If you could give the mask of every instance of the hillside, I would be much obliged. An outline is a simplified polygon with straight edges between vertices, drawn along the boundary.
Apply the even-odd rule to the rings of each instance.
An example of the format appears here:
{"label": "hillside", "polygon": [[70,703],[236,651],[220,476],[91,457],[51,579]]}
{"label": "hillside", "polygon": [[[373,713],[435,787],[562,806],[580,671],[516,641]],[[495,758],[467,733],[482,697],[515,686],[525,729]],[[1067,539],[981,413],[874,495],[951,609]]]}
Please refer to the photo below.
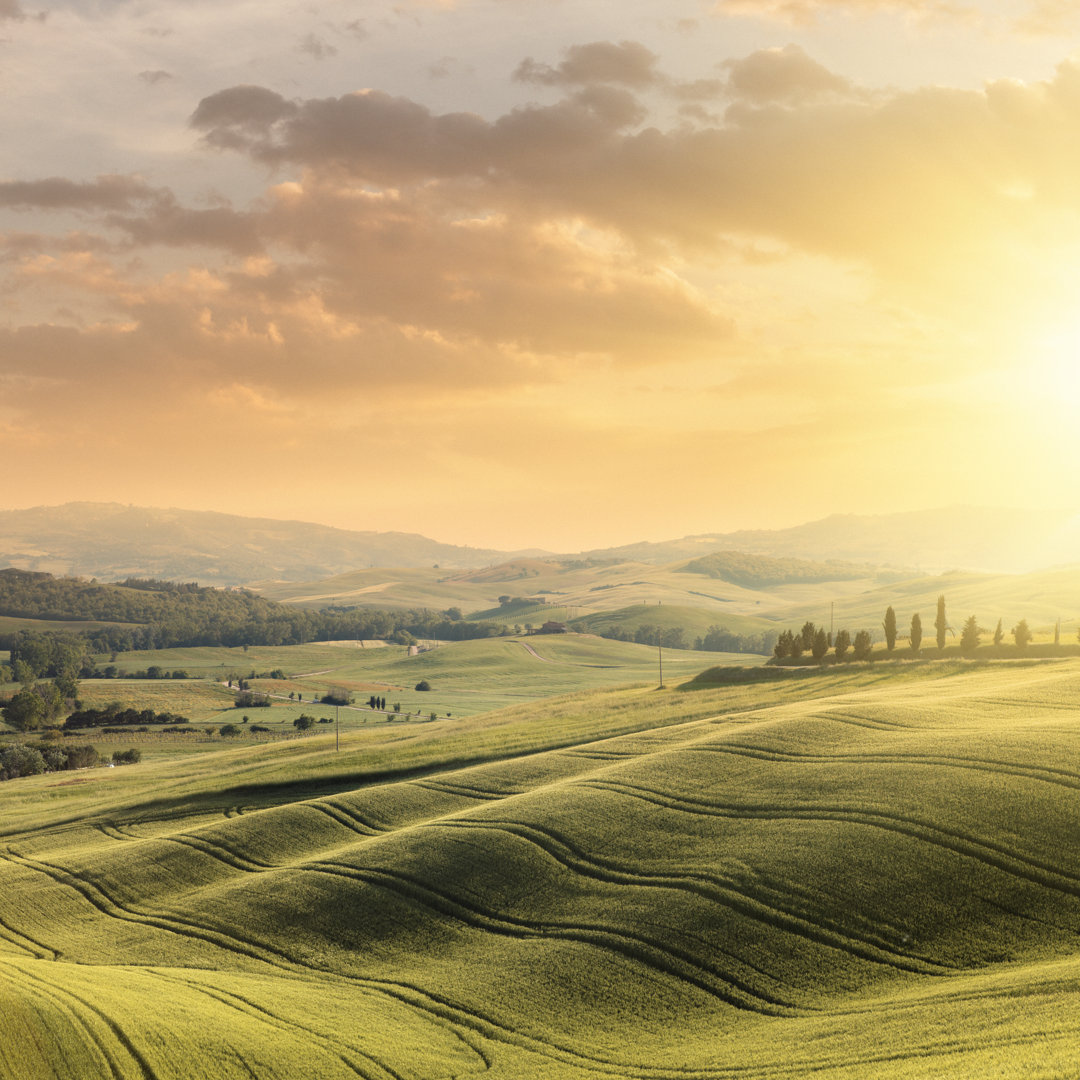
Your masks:
{"label": "hillside", "polygon": [[100,503],[70,503],[62,506],[0,511],[0,564],[61,575],[120,579],[132,576],[217,584],[238,584],[261,579],[311,580],[371,565],[410,567],[416,566],[479,567],[504,558],[506,553],[443,544],[415,534],[391,532],[356,532],[296,521],[251,518],[219,513],[174,509],[157,509]]}
{"label": "hillside", "polygon": [[902,568],[916,568],[927,574],[960,569],[1015,573],[1076,561],[1080,550],[1080,522],[1072,513],[958,506],[933,510],[877,515],[838,514],[791,528],[710,533],[662,543],[640,543],[586,552],[588,557],[668,563],[726,549],[784,558],[849,561]]}
{"label": "hillside", "polygon": [[[441,568],[439,576],[464,583],[527,583],[553,571],[598,570],[617,563],[659,566],[698,559],[722,551],[819,562],[860,564],[872,575],[878,567],[916,568],[924,574],[960,569],[1013,573],[1075,561],[1080,550],[1080,524],[1069,515],[986,508],[958,508],[876,516],[838,515],[788,529],[722,532],[554,556],[535,550],[513,553],[443,544],[416,534],[344,530],[310,523],[176,509],[156,509],[100,503],[70,503],[62,506],[0,511],[0,566],[114,580],[134,576],[223,585],[234,584],[317,581],[374,567]],[[469,575],[447,571],[475,570]]]}
{"label": "hillside", "polygon": [[599,1077],[893,1079],[1072,1075],[1080,1016],[1074,990],[1080,971],[1080,840],[1073,825],[1080,778],[1080,663],[1035,665],[924,664],[900,677],[853,671],[693,690],[600,692],[444,724],[352,733],[335,755],[332,737],[201,754],[81,775],[74,785],[48,775],[6,782],[0,870],[0,1074],[24,1077],[321,1077],[595,1080]]}

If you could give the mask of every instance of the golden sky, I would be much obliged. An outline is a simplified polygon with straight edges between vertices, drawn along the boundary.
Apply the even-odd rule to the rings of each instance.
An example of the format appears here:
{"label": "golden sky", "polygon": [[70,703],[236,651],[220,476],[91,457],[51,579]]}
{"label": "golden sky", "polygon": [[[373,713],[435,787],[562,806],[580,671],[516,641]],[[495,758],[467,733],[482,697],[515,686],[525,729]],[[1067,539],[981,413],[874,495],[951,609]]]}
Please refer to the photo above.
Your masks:
{"label": "golden sky", "polygon": [[694,533],[790,525],[836,512],[878,513],[956,504],[1076,508],[1080,460],[1080,52],[1080,6],[1069,0],[319,0],[302,7],[273,0],[63,0],[47,7],[0,0],[0,252],[0,506],[10,508],[85,499],[306,519],[349,528],[416,531],[450,543],[569,550]]}

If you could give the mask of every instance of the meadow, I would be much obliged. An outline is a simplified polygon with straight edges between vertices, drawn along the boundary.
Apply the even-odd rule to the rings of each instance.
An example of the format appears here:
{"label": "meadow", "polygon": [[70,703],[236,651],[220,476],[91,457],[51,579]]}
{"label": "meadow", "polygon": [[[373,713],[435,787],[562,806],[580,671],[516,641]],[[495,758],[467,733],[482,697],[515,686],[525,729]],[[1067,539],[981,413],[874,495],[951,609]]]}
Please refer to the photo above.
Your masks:
{"label": "meadow", "polygon": [[[281,671],[285,679],[249,678],[251,689],[272,695],[273,708],[247,710],[252,722],[289,722],[301,712],[313,713],[312,701],[336,686],[353,693],[358,708],[340,711],[343,724],[364,724],[374,719],[365,704],[370,695],[386,697],[388,710],[399,703],[404,714],[468,716],[515,704],[588,689],[659,681],[659,654],[655,647],[572,634],[432,643],[428,651],[411,656],[407,647],[368,642],[346,642],[273,647],[176,649],[118,654],[115,664],[120,673],[137,673],[155,665],[166,671],[182,670],[197,678],[182,680],[101,679],[80,682],[80,696],[93,708],[115,701],[141,708],[176,711],[197,721],[233,721],[232,695],[224,684],[233,679]],[[763,656],[664,650],[664,677],[680,681],[717,662],[754,666],[764,663]],[[293,707],[287,699],[290,693],[302,695],[304,707]],[[430,691],[414,690],[422,680],[432,686]]]}
{"label": "meadow", "polygon": [[1080,661],[978,663],[947,661],[823,671],[722,672],[678,684],[599,688],[433,723],[370,725],[332,734],[149,758],[137,765],[6,781],[0,840],[0,1076],[79,1078],[297,1077],[442,1078],[762,1078],[1068,1077],[1075,1074],[1080,1012],[1074,989],[1080,973],[1080,845],[1075,810],[1080,777]]}

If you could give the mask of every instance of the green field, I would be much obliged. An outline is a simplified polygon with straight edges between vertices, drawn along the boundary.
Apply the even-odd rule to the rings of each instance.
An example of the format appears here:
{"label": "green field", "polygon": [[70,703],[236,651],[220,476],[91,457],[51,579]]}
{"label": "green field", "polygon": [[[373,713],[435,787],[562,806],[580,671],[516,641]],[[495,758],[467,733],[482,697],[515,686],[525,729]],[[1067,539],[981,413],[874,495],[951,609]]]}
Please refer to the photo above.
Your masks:
{"label": "green field", "polygon": [[[21,1078],[218,1078],[603,1078],[1042,1078],[1074,1076],[1080,1045],[1080,831],[1075,827],[1080,768],[1080,660],[980,664],[949,661],[833,671],[754,672],[674,686],[603,689],[432,724],[375,724],[345,732],[339,753],[331,735],[150,757],[141,765],[6,781],[0,840],[0,1075]],[[449,649],[426,660],[437,677],[451,679]]]}
{"label": "green field", "polygon": [[[471,715],[513,704],[588,689],[659,681],[659,657],[656,648],[577,634],[485,639],[443,644],[413,657],[405,646],[363,647],[351,642],[275,647],[179,649],[120,654],[114,662],[121,672],[141,672],[154,665],[169,671],[181,669],[202,680],[85,680],[79,690],[87,704],[98,708],[110,701],[177,712],[196,720],[225,719],[217,714],[230,705],[231,697],[220,684],[231,677],[281,670],[289,677],[284,680],[251,679],[251,688],[274,695],[275,707],[252,714],[252,722],[266,722],[267,711],[292,719],[302,709],[289,711],[288,693],[301,693],[306,703],[337,685],[350,690],[360,705],[373,693],[387,698],[388,708],[399,702],[404,713]],[[665,650],[663,656],[665,678],[684,679],[717,662],[757,666],[765,657]],[[347,723],[363,723],[367,709],[341,713]],[[413,688],[424,679],[433,689],[419,692]]]}

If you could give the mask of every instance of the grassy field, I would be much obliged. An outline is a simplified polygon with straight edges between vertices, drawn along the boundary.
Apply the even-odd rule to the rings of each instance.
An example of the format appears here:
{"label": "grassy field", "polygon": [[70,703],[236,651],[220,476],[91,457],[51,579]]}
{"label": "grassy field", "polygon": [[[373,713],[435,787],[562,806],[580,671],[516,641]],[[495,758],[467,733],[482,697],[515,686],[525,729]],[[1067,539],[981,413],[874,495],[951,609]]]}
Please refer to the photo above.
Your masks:
{"label": "grassy field", "polygon": [[345,733],[338,753],[331,735],[149,758],[140,765],[12,780],[1,785],[0,872],[0,1075],[31,1078],[485,1078],[504,1080],[875,1078],[1073,1077],[1080,1044],[1080,836],[1075,823],[1080,774],[1080,661],[982,665],[953,661],[836,671],[748,672],[738,681],[598,690],[432,724],[372,725]]}
{"label": "grassy field", "polygon": [[[168,671],[184,670],[201,680],[85,680],[79,690],[87,704],[98,708],[110,701],[177,712],[197,720],[223,720],[219,713],[230,706],[231,696],[220,684],[232,677],[282,670],[285,680],[251,679],[251,688],[274,695],[274,708],[251,711],[252,722],[266,722],[266,713],[274,713],[273,722],[290,721],[304,709],[292,708],[287,699],[291,691],[309,702],[334,686],[350,689],[359,705],[373,694],[386,697],[388,708],[400,703],[403,713],[472,715],[508,705],[578,691],[638,682],[656,684],[659,680],[659,659],[656,648],[577,634],[486,639],[444,644],[413,657],[405,646],[362,647],[352,642],[281,647],[179,649],[120,654],[115,662],[120,672],[139,672],[154,664]],[[663,654],[665,678],[683,679],[715,663],[760,665],[765,657],[667,650]],[[369,711],[342,710],[343,722],[360,725],[370,719]],[[414,687],[425,679],[432,690],[416,691]]]}

